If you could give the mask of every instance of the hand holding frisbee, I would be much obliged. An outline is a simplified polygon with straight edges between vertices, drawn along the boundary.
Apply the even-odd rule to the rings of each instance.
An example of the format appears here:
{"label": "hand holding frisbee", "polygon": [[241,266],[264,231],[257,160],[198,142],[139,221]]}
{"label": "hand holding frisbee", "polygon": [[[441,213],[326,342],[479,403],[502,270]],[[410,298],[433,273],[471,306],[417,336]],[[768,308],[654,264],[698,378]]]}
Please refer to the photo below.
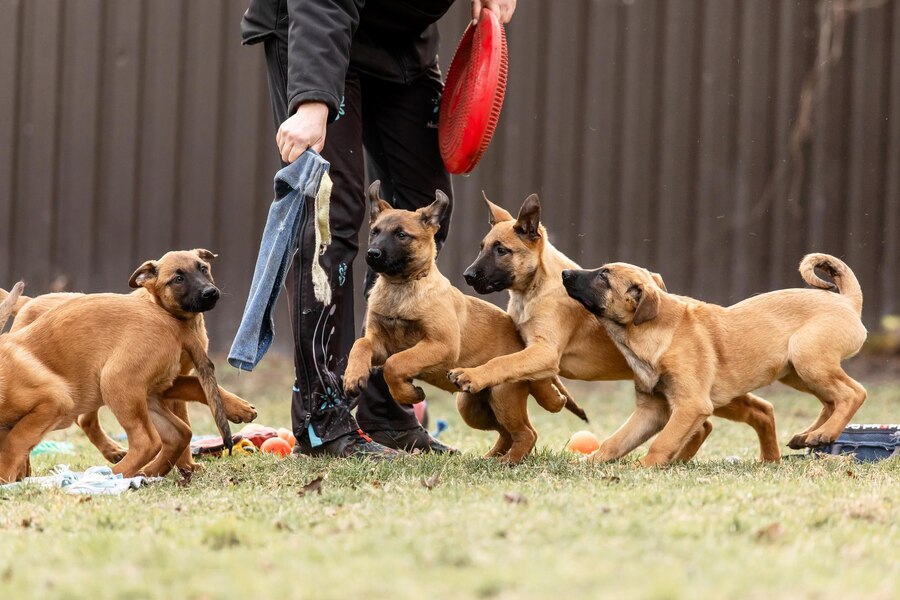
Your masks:
{"label": "hand holding frisbee", "polygon": [[489,9],[483,8],[478,23],[467,28],[451,61],[441,102],[438,133],[441,156],[449,172],[454,174],[469,173],[477,164],[490,144],[501,110],[507,81],[508,55],[505,32],[496,15]]}

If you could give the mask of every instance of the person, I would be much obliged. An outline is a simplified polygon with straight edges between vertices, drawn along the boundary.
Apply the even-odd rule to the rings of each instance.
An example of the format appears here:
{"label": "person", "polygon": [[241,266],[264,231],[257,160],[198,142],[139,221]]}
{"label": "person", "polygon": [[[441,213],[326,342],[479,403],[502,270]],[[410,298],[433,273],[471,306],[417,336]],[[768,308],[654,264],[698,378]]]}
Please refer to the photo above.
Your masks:
{"label": "person", "polygon": [[[319,259],[331,282],[333,305],[325,307],[313,297],[309,257],[315,251],[315,220],[310,212],[301,221],[297,253],[286,284],[294,343],[295,381],[292,400],[292,424],[297,443],[295,452],[313,455],[380,457],[402,451],[452,452],[420,426],[411,407],[400,406],[390,396],[381,376],[374,374],[353,418],[351,402],[342,393],[341,378],[348,353],[357,333],[354,321],[353,263],[358,251],[358,235],[365,216],[365,176],[382,181],[382,193],[395,207],[413,210],[431,203],[438,188],[452,198],[451,180],[438,151],[437,122],[442,86],[437,54],[438,42],[437,22],[454,0],[251,0],[241,24],[243,44],[264,44],[270,96],[277,131],[275,139],[283,164],[288,165],[310,148],[328,160],[333,184],[330,213],[332,243]],[[515,11],[515,0],[471,0],[474,21],[486,6],[507,24]],[[439,250],[448,233],[451,212],[446,211],[437,238]],[[375,277],[370,271],[366,277],[367,290]]]}

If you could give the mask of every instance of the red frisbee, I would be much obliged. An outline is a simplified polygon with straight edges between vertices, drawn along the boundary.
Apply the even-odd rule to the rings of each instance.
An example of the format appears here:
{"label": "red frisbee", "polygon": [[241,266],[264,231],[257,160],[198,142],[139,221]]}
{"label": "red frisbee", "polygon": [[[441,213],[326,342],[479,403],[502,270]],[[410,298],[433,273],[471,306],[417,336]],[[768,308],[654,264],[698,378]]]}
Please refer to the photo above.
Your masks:
{"label": "red frisbee", "polygon": [[476,166],[489,145],[499,118],[507,83],[508,55],[505,31],[495,14],[485,7],[476,25],[467,28],[451,61],[440,106],[438,135],[441,155],[448,171],[455,174],[468,173]]}

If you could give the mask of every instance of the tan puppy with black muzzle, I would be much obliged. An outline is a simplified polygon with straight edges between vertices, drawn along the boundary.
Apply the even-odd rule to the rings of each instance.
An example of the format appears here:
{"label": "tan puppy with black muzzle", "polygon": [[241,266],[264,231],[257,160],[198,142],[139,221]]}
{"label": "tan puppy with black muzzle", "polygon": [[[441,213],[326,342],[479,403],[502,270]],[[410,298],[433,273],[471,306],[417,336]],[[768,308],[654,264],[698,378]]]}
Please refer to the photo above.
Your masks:
{"label": "tan puppy with black muzzle", "polygon": [[[824,405],[818,419],[789,442],[791,448],[814,447],[834,442],[866,398],[866,390],[843,371],[841,361],[858,353],[867,336],[860,318],[863,298],[857,278],[845,263],[827,254],[808,254],[800,264],[801,277],[815,289],[786,289],[755,296],[728,308],[665,292],[646,269],[623,263],[613,263],[594,270],[566,270],[561,275],[568,293],[597,317],[634,370],[639,408],[611,440],[615,453],[626,453],[659,431],[642,463],[645,467],[670,463],[711,414],[728,409],[733,398],[778,380],[798,390],[814,394]],[[641,408],[641,398],[652,393],[664,395],[671,406],[671,416]],[[835,283],[825,282],[814,273],[816,268],[830,275]],[[777,460],[777,446],[767,458],[764,447],[763,458]]]}
{"label": "tan puppy with black muzzle", "polygon": [[[414,212],[394,209],[379,196],[379,182],[374,182],[368,192],[371,222],[367,263],[379,275],[368,297],[365,335],[355,342],[349,355],[344,380],[345,392],[353,398],[367,383],[372,368],[383,365],[384,378],[394,400],[409,405],[425,399],[423,390],[411,382],[416,378],[451,392],[459,391],[447,380],[446,373],[450,368],[480,364],[498,355],[522,350],[523,344],[510,317],[499,308],[483,300],[462,294],[439,271],[435,262],[437,252],[434,238],[443,212],[450,205],[446,195],[437,190],[435,203]],[[480,393],[457,393],[457,405],[462,418],[473,428],[498,431],[499,439],[489,454],[516,464],[534,448],[537,434],[530,422],[527,409],[529,391],[545,409],[556,413],[564,407],[586,420],[584,414],[559,381],[547,378],[532,382],[504,384]]]}
{"label": "tan puppy with black muzzle", "polygon": [[[186,251],[172,251],[155,261],[147,261],[142,268],[150,264],[163,276],[154,280],[157,285],[179,275],[185,280],[165,287],[172,288],[167,296],[152,293],[144,287],[138,287],[131,295],[161,305],[179,318],[187,320],[194,327],[204,346],[208,349],[208,340],[203,313],[198,311],[211,309],[219,295],[210,291],[214,284],[211,272],[211,261],[218,256],[204,248]],[[190,422],[185,402],[207,403],[206,396],[196,376],[191,375],[193,364],[187,355],[183,354],[181,359],[182,369],[171,388],[163,392],[163,399],[171,411],[190,428]],[[79,293],[52,293],[30,298],[24,295],[17,301],[14,311],[16,317],[10,332],[25,328],[42,315],[68,301],[86,295]],[[116,463],[125,456],[126,449],[109,437],[100,424],[98,411],[78,416],[77,423],[108,462]],[[256,418],[256,410],[249,402],[219,386],[226,416],[234,423],[250,422]],[[196,470],[197,466],[188,447],[175,465],[182,471]],[[137,273],[131,279],[132,288],[138,286]],[[0,289],[0,300],[7,293]],[[140,282],[146,286],[150,280]],[[209,296],[203,300],[204,292]]]}
{"label": "tan puppy with black muzzle", "polygon": [[[189,299],[177,292],[188,280],[183,273],[164,271],[156,261],[147,261],[131,278],[155,297],[155,303],[132,295],[96,294],[67,300],[23,329],[0,337],[0,464],[0,481],[11,481],[26,474],[29,451],[51,430],[68,427],[81,415],[93,412],[106,403],[128,435],[129,451],[112,469],[128,477],[142,472],[148,475],[165,475],[189,446],[191,430],[162,400],[164,393],[172,387],[182,370],[181,357],[186,353],[197,371],[197,377],[227,447],[231,445],[231,435],[214,374],[213,365],[206,353],[205,344],[188,315],[201,311],[218,296],[205,289]],[[194,261],[204,261],[194,252]]]}
{"label": "tan puppy with black muzzle", "polygon": [[[634,374],[629,364],[601,324],[565,291],[561,275],[565,269],[579,269],[578,265],[551,244],[545,228],[540,222],[541,206],[536,194],[525,199],[517,218],[485,198],[489,213],[490,230],[483,240],[478,257],[464,274],[465,280],[481,294],[508,289],[510,296],[508,309],[526,345],[522,351],[495,358],[480,366],[454,369],[447,376],[463,391],[475,392],[502,382],[528,380],[560,374],[566,378],[589,381],[633,380]],[[734,400],[729,411],[720,411],[719,416],[751,425],[759,437],[763,456],[772,458],[771,447],[777,448],[772,407],[766,401],[750,393]],[[713,428],[708,420],[678,456],[678,460],[690,460],[699,449]],[[639,399],[657,414],[665,415],[669,407],[664,396],[651,394]],[[625,455],[609,452],[609,443],[601,444],[601,454],[615,459]],[[664,290],[663,279],[657,274],[650,274]]]}

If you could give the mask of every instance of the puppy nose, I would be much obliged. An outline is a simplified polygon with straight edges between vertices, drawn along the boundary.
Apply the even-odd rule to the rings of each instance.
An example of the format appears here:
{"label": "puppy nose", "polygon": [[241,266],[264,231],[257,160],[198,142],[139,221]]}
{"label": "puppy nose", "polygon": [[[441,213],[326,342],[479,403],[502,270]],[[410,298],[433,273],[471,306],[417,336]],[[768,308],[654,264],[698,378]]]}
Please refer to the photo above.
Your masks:
{"label": "puppy nose", "polygon": [[211,299],[218,298],[220,294],[219,290],[214,287],[210,287],[203,290],[202,295],[202,299]]}
{"label": "puppy nose", "polygon": [[569,281],[573,279],[574,279],[575,275],[574,271],[570,270],[563,270],[562,273],[562,277],[563,281]]}
{"label": "puppy nose", "polygon": [[469,284],[471,284],[480,279],[481,279],[481,273],[471,269],[464,272],[463,276],[465,281]]}
{"label": "puppy nose", "polygon": [[367,252],[367,258],[375,260],[380,259],[382,255],[382,251],[377,248],[369,248]]}

